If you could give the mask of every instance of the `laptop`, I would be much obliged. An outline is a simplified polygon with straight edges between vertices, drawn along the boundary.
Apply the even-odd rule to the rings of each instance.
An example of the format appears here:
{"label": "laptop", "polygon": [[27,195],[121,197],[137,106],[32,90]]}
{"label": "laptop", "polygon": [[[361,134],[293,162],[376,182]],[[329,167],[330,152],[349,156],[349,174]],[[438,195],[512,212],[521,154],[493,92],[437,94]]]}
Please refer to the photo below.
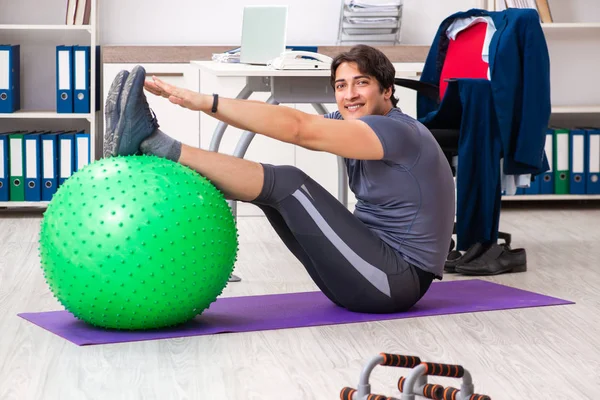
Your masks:
{"label": "laptop", "polygon": [[244,6],[240,56],[240,62],[247,64],[265,65],[285,51],[286,45],[287,22],[288,6],[256,5],[256,6]]}

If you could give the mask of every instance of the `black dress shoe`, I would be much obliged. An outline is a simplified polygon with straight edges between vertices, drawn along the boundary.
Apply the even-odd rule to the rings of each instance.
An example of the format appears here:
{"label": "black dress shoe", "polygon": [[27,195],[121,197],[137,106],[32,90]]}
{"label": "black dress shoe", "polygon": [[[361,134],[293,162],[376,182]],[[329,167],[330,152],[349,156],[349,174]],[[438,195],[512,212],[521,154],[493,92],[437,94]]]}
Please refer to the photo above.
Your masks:
{"label": "black dress shoe", "polygon": [[474,260],[483,254],[487,248],[487,247],[480,243],[476,243],[469,248],[464,254],[458,251],[452,251],[448,254],[447,259],[445,263],[444,270],[449,273],[456,272],[456,267]]}
{"label": "black dress shoe", "polygon": [[[457,272],[456,267],[463,264],[469,263],[479,257],[490,248],[490,244],[481,245],[481,243],[477,243],[471,246],[464,254],[457,250],[453,250],[455,244],[453,239],[451,239],[451,247],[444,267],[444,271],[450,273]],[[511,239],[512,241],[511,234],[503,232],[498,232],[498,239],[502,239],[504,242],[503,246],[510,250]],[[455,225],[453,233],[456,233],[456,223]]]}
{"label": "black dress shoe", "polygon": [[492,244],[481,256],[467,263],[456,266],[455,271],[466,275],[476,275],[480,276],[489,275],[494,275],[511,272],[524,272],[527,270],[526,255],[525,249],[511,249],[506,245]]}

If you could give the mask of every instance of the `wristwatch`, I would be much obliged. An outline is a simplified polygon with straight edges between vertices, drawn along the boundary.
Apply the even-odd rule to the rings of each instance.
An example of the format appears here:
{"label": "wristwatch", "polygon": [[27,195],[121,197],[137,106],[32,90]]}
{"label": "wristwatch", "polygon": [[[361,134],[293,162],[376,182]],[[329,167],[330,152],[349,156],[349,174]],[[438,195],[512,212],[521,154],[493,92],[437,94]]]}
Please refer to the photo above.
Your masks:
{"label": "wristwatch", "polygon": [[218,102],[218,94],[213,94],[213,102],[211,110],[212,113],[216,113],[217,112]]}

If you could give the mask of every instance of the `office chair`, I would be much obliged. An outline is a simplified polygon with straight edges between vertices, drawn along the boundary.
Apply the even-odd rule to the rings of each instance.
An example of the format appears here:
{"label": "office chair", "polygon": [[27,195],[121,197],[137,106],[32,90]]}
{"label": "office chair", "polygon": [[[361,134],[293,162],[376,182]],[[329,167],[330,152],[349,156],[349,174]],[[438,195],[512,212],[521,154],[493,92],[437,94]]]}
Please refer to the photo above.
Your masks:
{"label": "office chair", "polygon": [[[494,28],[494,24],[489,24],[492,14],[497,25],[502,25],[497,21],[508,21],[502,28],[502,35],[514,34],[516,38],[521,30],[512,27],[530,23],[535,31],[535,19],[539,19],[536,11],[517,10],[512,9],[501,12],[488,12],[484,10],[472,10],[462,13],[457,13],[445,20],[441,25],[429,55],[424,69],[429,71],[428,79],[415,80],[399,78],[395,78],[395,85],[417,91],[418,101],[418,119],[431,131],[447,158],[457,182],[460,177],[457,173],[457,162],[460,163],[459,153],[465,113],[459,92],[459,82],[464,81],[471,81],[474,85],[491,86],[490,62],[486,59],[491,52],[490,42],[496,34],[488,25]],[[486,258],[491,267],[479,263],[480,275],[488,275],[526,269],[525,249],[511,249],[511,233],[499,232],[497,224],[492,227],[491,238],[483,237],[473,240],[472,236],[462,247],[454,249],[455,241],[451,241],[445,268],[446,272],[467,272],[467,267],[462,270],[460,264],[471,262],[479,257]],[[540,111],[538,127],[532,135],[536,141],[531,151],[538,151],[537,146],[543,146],[544,134],[550,111],[549,86],[549,72],[544,70],[547,59],[547,48],[544,40],[534,44],[540,48],[539,56],[541,80],[539,91]],[[543,154],[544,161],[539,169],[534,166],[523,168],[523,173],[529,172],[533,177],[549,167]],[[504,240],[502,250],[489,250],[499,238]],[[497,211],[499,216],[500,193],[494,193],[489,196],[497,196]],[[431,71],[437,71],[440,80],[432,79]],[[495,127],[501,124],[497,121],[484,121]],[[509,258],[499,261],[493,260],[501,254]],[[467,119],[476,120],[478,115],[470,115]],[[505,44],[498,53],[510,47]],[[458,218],[453,233],[457,233]],[[480,117],[494,119],[487,114]],[[483,254],[489,251],[494,254],[490,256]],[[489,89],[491,98],[494,89]],[[460,20],[458,24],[451,24],[456,20]],[[504,64],[497,62],[496,68]],[[502,155],[506,157],[506,146]],[[501,54],[493,54],[498,58]],[[459,250],[466,251],[463,255]],[[504,74],[498,74],[502,79]],[[446,34],[449,27],[451,32]]]}

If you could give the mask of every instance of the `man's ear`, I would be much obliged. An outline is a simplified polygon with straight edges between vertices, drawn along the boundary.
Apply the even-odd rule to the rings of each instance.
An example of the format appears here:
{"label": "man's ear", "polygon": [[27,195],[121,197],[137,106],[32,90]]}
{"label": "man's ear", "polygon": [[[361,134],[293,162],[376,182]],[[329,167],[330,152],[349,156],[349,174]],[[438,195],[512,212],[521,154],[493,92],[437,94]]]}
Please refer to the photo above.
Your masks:
{"label": "man's ear", "polygon": [[385,89],[383,93],[386,100],[389,100],[391,98],[392,94],[392,87],[387,87],[389,88]]}

